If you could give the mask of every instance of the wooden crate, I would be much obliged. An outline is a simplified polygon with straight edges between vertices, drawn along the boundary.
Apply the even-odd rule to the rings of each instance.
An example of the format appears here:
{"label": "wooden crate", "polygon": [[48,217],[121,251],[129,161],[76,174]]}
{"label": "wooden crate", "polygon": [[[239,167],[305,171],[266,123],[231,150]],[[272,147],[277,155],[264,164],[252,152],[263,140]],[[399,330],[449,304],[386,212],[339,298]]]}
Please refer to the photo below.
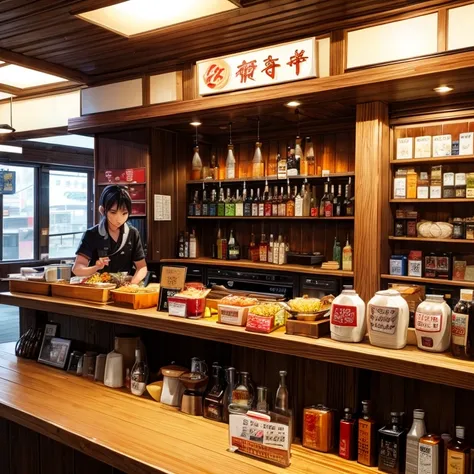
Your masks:
{"label": "wooden crate", "polygon": [[33,281],[27,280],[9,280],[9,291],[12,293],[24,293],[35,294],[45,296],[51,296],[51,283]]}
{"label": "wooden crate", "polygon": [[83,300],[96,303],[107,303],[110,299],[110,290],[114,289],[116,285],[110,285],[110,287],[104,288],[97,288],[79,285],[72,285],[68,283],[58,283],[54,284],[51,284],[52,294],[55,297]]}

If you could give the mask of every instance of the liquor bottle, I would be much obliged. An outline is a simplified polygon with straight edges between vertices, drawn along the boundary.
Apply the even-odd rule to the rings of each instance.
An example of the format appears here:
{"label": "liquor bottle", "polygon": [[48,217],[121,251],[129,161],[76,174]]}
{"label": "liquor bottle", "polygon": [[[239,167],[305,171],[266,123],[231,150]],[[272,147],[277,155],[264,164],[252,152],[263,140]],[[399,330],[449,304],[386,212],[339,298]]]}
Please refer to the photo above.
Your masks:
{"label": "liquor bottle", "polygon": [[277,175],[278,179],[286,179],[288,175],[288,167],[287,158],[278,153],[277,156],[277,164],[278,162],[277,171]]}
{"label": "liquor bottle", "polygon": [[350,408],[344,408],[344,418],[340,422],[340,431],[339,452],[339,456],[345,459],[350,460],[357,460],[357,430],[356,421],[353,416]]}
{"label": "liquor bottle", "polygon": [[244,217],[248,217],[252,216],[252,197],[249,195],[244,183],[243,195],[244,211]]}
{"label": "liquor bottle", "polygon": [[254,191],[255,190],[251,189],[251,202],[252,200],[251,209],[251,216],[254,217],[258,217],[258,198],[257,193],[254,197]]}
{"label": "liquor bottle", "polygon": [[235,404],[244,406],[250,409],[252,407],[254,398],[253,389],[250,383],[249,376],[249,372],[240,372],[240,380],[233,390],[232,395],[232,403]]}
{"label": "liquor bottle", "polygon": [[268,395],[268,391],[267,387],[262,386],[258,386],[257,389],[257,396],[256,411],[262,413],[268,413],[268,403],[267,399]]}
{"label": "liquor bottle", "polygon": [[333,261],[337,261],[339,264],[339,268],[341,268],[342,262],[341,248],[340,243],[337,239],[337,237],[336,236],[334,240],[333,251]]}
{"label": "liquor bottle", "polygon": [[191,179],[194,180],[198,180],[202,178],[202,161],[199,154],[199,148],[197,145],[192,149],[194,150],[194,154],[192,160],[192,168]]}
{"label": "liquor bottle", "polygon": [[240,246],[237,241],[233,234],[233,230],[231,228],[228,244],[228,259],[231,260],[239,260],[240,258]]}
{"label": "liquor bottle", "polygon": [[197,242],[195,233],[195,229],[193,229],[191,234],[189,238],[189,258],[197,258]]}
{"label": "liquor bottle", "polygon": [[221,422],[224,421],[224,396],[226,385],[222,377],[222,367],[216,363],[212,365],[213,379],[210,391],[205,396],[203,402],[203,417]]}
{"label": "liquor bottle", "polygon": [[251,237],[249,247],[249,257],[247,258],[253,262],[258,262],[259,260],[259,249],[256,243],[255,238],[255,234],[251,232]]}
{"label": "liquor bottle", "polygon": [[232,393],[235,386],[235,380],[236,372],[234,367],[227,367],[225,370],[226,387],[224,392],[223,407],[224,408],[223,413],[223,421],[227,423],[229,422],[229,412],[228,408],[230,403],[232,403]]}
{"label": "liquor bottle", "polygon": [[209,216],[217,216],[217,203],[216,201],[217,197],[217,193],[215,189],[213,189],[211,193],[211,201],[209,205]]}
{"label": "liquor bottle", "polygon": [[232,179],[236,178],[235,171],[236,165],[235,156],[234,158],[233,148],[234,148],[232,144],[228,144],[228,152],[226,162],[226,167],[225,178],[228,179]]}
{"label": "liquor bottle", "polygon": [[274,242],[274,238],[273,234],[270,234],[269,241],[268,255],[267,258],[268,263],[273,263],[273,256]]}
{"label": "liquor bottle", "polygon": [[280,380],[278,388],[276,393],[275,400],[275,412],[285,415],[285,416],[289,416],[289,394],[286,382],[287,371],[283,370],[279,372]]}
{"label": "liquor bottle", "polygon": [[264,197],[260,195],[260,188],[258,188],[257,191],[258,212],[258,214],[259,217],[264,217],[265,213],[265,206]]}
{"label": "liquor bottle", "polygon": [[226,238],[224,236],[221,240],[221,251],[222,255],[221,259],[223,260],[227,260],[228,256],[228,242]]}
{"label": "liquor bottle", "polygon": [[391,423],[379,430],[379,456],[378,467],[379,471],[386,472],[390,474],[401,474],[405,472],[406,432],[401,425],[401,418],[402,414],[398,412],[391,412]]}
{"label": "liquor bottle", "polygon": [[347,235],[346,244],[342,251],[342,270],[347,271],[352,271],[353,253],[352,248],[349,241],[349,235]]}
{"label": "liquor bottle", "polygon": [[284,263],[285,264],[287,264],[287,259],[288,253],[290,250],[289,241],[290,240],[285,237],[284,241],[285,245]]}
{"label": "liquor bottle", "polygon": [[433,434],[427,434],[419,440],[418,449],[418,472],[421,474],[444,474],[444,456],[443,441],[440,436]]}
{"label": "liquor bottle", "polygon": [[244,204],[242,199],[240,196],[240,190],[238,189],[236,190],[235,207],[235,216],[238,217],[242,217],[244,214]]}
{"label": "liquor bottle", "polygon": [[259,247],[259,261],[262,262],[267,262],[268,258],[268,250],[269,246],[267,241],[266,240],[266,234],[262,233],[260,242]]}
{"label": "liquor bottle", "polygon": [[274,159],[269,159],[268,163],[267,176],[275,176],[275,178],[278,174],[278,167],[279,155],[277,152]]}
{"label": "liquor bottle", "polygon": [[284,189],[285,188],[281,187],[281,192],[278,198],[278,216],[281,217],[285,217],[286,215],[286,202],[284,196]]}
{"label": "liquor bottle", "polygon": [[303,215],[303,203],[304,185],[302,185],[301,192],[299,193],[298,194],[295,190],[295,216],[298,217],[302,217]]}
{"label": "liquor bottle", "polygon": [[406,474],[418,474],[419,470],[418,462],[419,444],[421,438],[426,435],[426,428],[424,420],[425,412],[421,409],[415,409],[413,413],[414,420],[412,426],[407,435],[406,456],[406,461],[405,470]]}
{"label": "liquor bottle", "polygon": [[278,264],[281,265],[285,264],[286,260],[286,244],[283,239],[282,235],[280,234],[278,238]]}
{"label": "liquor bottle", "polygon": [[135,351],[135,362],[132,368],[131,375],[131,393],[137,396],[142,396],[145,391],[148,378],[148,367],[146,363],[142,360],[141,350],[137,348]]}
{"label": "liquor bottle", "polygon": [[377,465],[377,457],[376,436],[377,432],[376,428],[376,424],[371,415],[370,410],[370,401],[364,400],[362,403],[362,415],[358,422],[358,462],[366,466],[372,467]]}
{"label": "liquor bottle", "polygon": [[279,250],[281,235],[279,235],[277,239],[274,243],[273,250],[273,254],[272,263],[275,264],[279,264]]}
{"label": "liquor bottle", "polygon": [[219,178],[219,169],[215,153],[212,153],[211,158],[210,169],[211,175],[214,180],[218,180]]}
{"label": "liquor bottle", "polygon": [[222,232],[220,226],[217,230],[217,237],[216,242],[217,256],[218,260],[222,260]]}
{"label": "liquor bottle", "polygon": [[324,192],[322,197],[320,201],[320,206],[319,217],[325,217],[325,213],[326,203],[328,201],[329,197],[329,179],[328,181],[324,183]]}
{"label": "liquor bottle", "polygon": [[235,215],[235,203],[233,198],[232,198],[230,189],[228,187],[227,192],[227,196],[225,202],[225,214],[223,214],[227,217],[234,217]]}
{"label": "liquor bottle", "polygon": [[307,164],[307,173],[310,177],[315,175],[315,160],[314,147],[312,142],[311,137],[307,137],[306,140],[305,154],[306,158],[305,157]]}
{"label": "liquor bottle", "polygon": [[272,197],[270,189],[269,191],[268,183],[266,186],[266,193],[264,205],[264,216],[267,217],[271,217],[272,215]]}
{"label": "liquor bottle", "polygon": [[295,147],[295,160],[297,164],[298,174],[303,176],[307,176],[308,173],[307,168],[307,163],[301,146],[302,140],[301,138],[297,136],[296,138]]}
{"label": "liquor bottle", "polygon": [[209,216],[209,202],[207,198],[207,193],[205,189],[203,191],[203,197],[202,206],[201,210],[202,216]]}
{"label": "liquor bottle", "polygon": [[468,474],[470,467],[470,446],[465,440],[465,428],[462,426],[456,426],[456,437],[448,443],[447,454],[447,474]]}
{"label": "liquor bottle", "polygon": [[252,177],[255,178],[259,178],[264,177],[264,164],[261,149],[262,144],[258,141],[257,141],[255,146],[255,150],[252,165]]}
{"label": "liquor bottle", "polygon": [[225,205],[224,192],[223,188],[220,188],[219,191],[219,200],[217,206],[217,215],[220,217],[224,217],[225,215]]}
{"label": "liquor bottle", "polygon": [[188,210],[188,216],[194,216],[195,214],[195,195],[194,193],[193,197],[189,203]]}
{"label": "liquor bottle", "polygon": [[299,161],[297,164],[295,153],[295,149],[288,146],[287,151],[287,175],[290,176],[297,176],[299,173]]}
{"label": "liquor bottle", "polygon": [[199,191],[195,191],[194,200],[193,199],[194,205],[194,215],[197,216],[201,216],[202,214],[202,205],[199,199]]}
{"label": "liquor bottle", "polygon": [[295,215],[295,196],[292,194],[290,185],[288,183],[288,188],[287,192],[288,196],[286,206],[286,216],[289,217],[294,217]]}
{"label": "liquor bottle", "polygon": [[185,258],[189,258],[189,234],[187,231],[185,234],[185,249],[184,254]]}
{"label": "liquor bottle", "polygon": [[451,347],[452,353],[455,357],[463,359],[472,359],[474,356],[474,307],[472,302],[473,298],[473,289],[461,289],[460,294],[460,299],[454,308],[452,315],[452,324],[451,328],[452,338]]}
{"label": "liquor bottle", "polygon": [[350,195],[350,186],[348,183],[345,187],[345,195],[343,207],[344,209],[344,215],[349,216],[354,216],[354,203]]}
{"label": "liquor bottle", "polygon": [[342,191],[342,185],[338,184],[338,192],[337,196],[334,197],[333,202],[334,215],[337,216],[343,216],[344,214],[343,200]]}
{"label": "liquor bottle", "polygon": [[273,217],[277,217],[278,216],[278,212],[279,206],[278,207],[279,202],[278,197],[278,190],[277,186],[274,186],[274,189],[272,203],[272,215]]}
{"label": "liquor bottle", "polygon": [[310,201],[310,216],[313,217],[319,217],[319,204],[316,191],[316,186],[313,186]]}
{"label": "liquor bottle", "polygon": [[178,244],[178,257],[180,258],[184,258],[185,244],[184,232],[181,231],[179,235]]}
{"label": "liquor bottle", "polygon": [[333,217],[334,215],[334,185],[331,185],[331,190],[325,203],[325,212],[324,217]]}

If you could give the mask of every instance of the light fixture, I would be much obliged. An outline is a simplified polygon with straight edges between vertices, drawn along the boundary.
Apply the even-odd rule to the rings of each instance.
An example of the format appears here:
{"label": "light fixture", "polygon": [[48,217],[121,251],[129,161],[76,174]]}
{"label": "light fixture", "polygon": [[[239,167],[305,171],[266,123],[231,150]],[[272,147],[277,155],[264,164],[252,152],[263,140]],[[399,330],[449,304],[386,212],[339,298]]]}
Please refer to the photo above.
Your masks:
{"label": "light fixture", "polygon": [[440,93],[445,93],[449,92],[453,90],[453,87],[451,87],[447,85],[443,85],[438,87],[437,87],[433,89],[435,92]]}
{"label": "light fixture", "polygon": [[198,121],[194,121],[190,123],[191,126],[198,127],[202,125],[202,123]]}
{"label": "light fixture", "polygon": [[291,101],[285,104],[288,107],[298,107],[302,104],[298,101]]}
{"label": "light fixture", "polygon": [[22,89],[26,88],[42,86],[67,81],[67,79],[46,73],[13,64],[9,64],[0,68],[0,83]]}
{"label": "light fixture", "polygon": [[170,2],[166,0],[128,0],[116,4],[77,14],[79,18],[127,37],[185,22],[240,8],[235,0],[174,0]]}
{"label": "light fixture", "polygon": [[8,124],[0,124],[0,134],[6,134],[10,133],[15,132],[15,130],[12,126],[12,97],[10,97],[10,125]]}

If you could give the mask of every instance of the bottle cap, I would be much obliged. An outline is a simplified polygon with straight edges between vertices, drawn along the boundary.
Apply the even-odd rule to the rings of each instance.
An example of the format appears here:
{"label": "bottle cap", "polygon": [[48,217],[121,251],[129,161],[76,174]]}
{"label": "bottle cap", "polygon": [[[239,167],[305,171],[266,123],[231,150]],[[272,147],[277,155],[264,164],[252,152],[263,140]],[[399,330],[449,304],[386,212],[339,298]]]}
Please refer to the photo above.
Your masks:
{"label": "bottle cap", "polygon": [[281,376],[285,376],[287,375],[287,371],[283,370],[281,371],[279,371],[279,375]]}
{"label": "bottle cap", "polygon": [[456,426],[456,438],[460,439],[464,439],[465,433],[465,427],[463,426]]}
{"label": "bottle cap", "polygon": [[414,419],[419,419],[423,420],[425,415],[425,414],[424,410],[420,409],[415,409],[413,413]]}
{"label": "bottle cap", "polygon": [[351,408],[345,408],[344,411],[344,419],[348,420],[352,419],[352,412]]}

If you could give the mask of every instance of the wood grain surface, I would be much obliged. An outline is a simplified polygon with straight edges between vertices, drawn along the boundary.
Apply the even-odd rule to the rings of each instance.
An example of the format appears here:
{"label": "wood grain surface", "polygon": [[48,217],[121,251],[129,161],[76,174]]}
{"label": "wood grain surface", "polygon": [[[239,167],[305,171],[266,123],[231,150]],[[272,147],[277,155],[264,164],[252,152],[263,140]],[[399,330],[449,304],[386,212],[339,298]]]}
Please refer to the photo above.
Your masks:
{"label": "wood grain surface", "polygon": [[474,390],[474,363],[453,358],[449,353],[435,354],[421,351],[411,345],[402,350],[393,350],[376,347],[366,342],[359,344],[341,343],[328,338],[323,338],[315,340],[298,336],[286,335],[282,328],[270,334],[248,333],[244,328],[222,325],[211,319],[194,320],[171,317],[167,314],[153,309],[132,311],[112,306],[96,306],[82,302],[67,301],[55,298],[5,293],[0,293],[0,304],[8,304],[30,309],[49,312],[150,329],[261,350],[339,364],[344,366],[360,368],[462,388]]}

